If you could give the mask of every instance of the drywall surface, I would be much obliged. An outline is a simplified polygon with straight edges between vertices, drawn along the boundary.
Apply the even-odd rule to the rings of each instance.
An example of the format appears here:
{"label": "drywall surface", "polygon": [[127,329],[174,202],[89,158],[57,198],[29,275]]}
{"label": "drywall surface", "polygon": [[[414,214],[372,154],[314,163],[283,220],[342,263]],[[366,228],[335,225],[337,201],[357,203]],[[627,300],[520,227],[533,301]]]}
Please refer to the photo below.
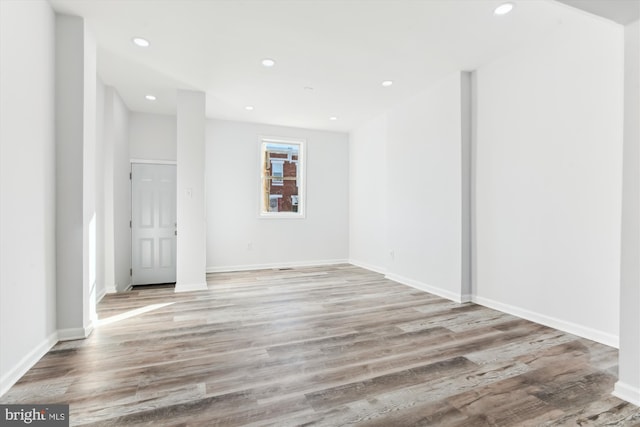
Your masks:
{"label": "drywall surface", "polygon": [[101,254],[104,260],[104,280],[106,292],[113,293],[126,290],[130,284],[131,246],[130,229],[129,225],[131,208],[129,175],[130,171],[129,148],[129,119],[130,113],[114,88],[106,85],[104,91],[104,111],[103,138],[104,144],[102,148],[103,186],[104,206],[103,217],[104,239]]}
{"label": "drywall surface", "polygon": [[0,6],[0,121],[0,237],[0,396],[56,342],[55,191],[55,17],[47,1],[11,2],[2,1]]}
{"label": "drywall surface", "polygon": [[64,339],[74,339],[86,337],[91,328],[91,311],[95,297],[92,280],[95,276],[95,223],[95,191],[96,49],[95,42],[88,31],[82,18],[65,15],[56,15],[56,164],[56,259],[57,323],[59,338]]}
{"label": "drywall surface", "polygon": [[133,112],[130,115],[129,130],[130,152],[130,158],[138,160],[176,161],[176,117],[174,116]]}
{"label": "drywall surface", "polygon": [[95,285],[96,301],[100,300],[106,292],[106,275],[105,264],[106,260],[105,249],[105,232],[106,202],[105,185],[106,169],[109,162],[105,160],[108,152],[105,146],[105,86],[99,77],[96,77],[96,136],[95,159],[95,166],[96,196],[95,200],[96,214],[96,245],[97,249],[96,258],[96,278]]}
{"label": "drywall surface", "polygon": [[462,139],[461,78],[460,73],[453,73],[430,89],[395,107],[388,114],[387,156],[388,166],[388,244],[391,257],[388,266],[388,275],[403,282],[411,283],[455,300],[461,299],[462,263]]}
{"label": "drywall surface", "polygon": [[[277,266],[317,264],[333,262],[344,262],[348,256],[348,193],[349,189],[348,158],[348,134],[248,123],[208,120],[206,138],[207,244],[207,271],[233,270]],[[260,162],[260,136],[266,136],[306,140],[306,217],[302,219],[276,219],[259,217]]]}
{"label": "drywall surface", "polygon": [[176,292],[201,289],[206,289],[206,238],[207,234],[205,212],[205,94],[201,92],[179,90],[177,96],[177,168],[176,172],[177,198],[176,216],[177,221]]}
{"label": "drywall surface", "polygon": [[640,230],[640,62],[640,21],[625,26],[625,48],[624,147],[622,225],[620,311],[620,330],[619,379],[615,389],[615,394],[640,406]]}
{"label": "drywall surface", "polygon": [[475,165],[475,297],[478,302],[612,345],[617,345],[618,330],[622,147],[623,44],[621,27],[585,14],[564,17],[544,38],[477,69]]}
{"label": "drywall surface", "polygon": [[387,115],[383,114],[371,120],[350,133],[349,142],[349,261],[355,264],[379,272],[386,272],[386,267],[389,260],[389,254],[387,241],[388,227],[387,217],[388,213],[387,134]]}
{"label": "drywall surface", "polygon": [[443,79],[428,90],[418,94],[355,130],[350,134],[350,262],[367,268],[386,273],[389,278],[456,301],[467,301],[470,297],[470,199],[471,81],[469,72],[457,72]]}

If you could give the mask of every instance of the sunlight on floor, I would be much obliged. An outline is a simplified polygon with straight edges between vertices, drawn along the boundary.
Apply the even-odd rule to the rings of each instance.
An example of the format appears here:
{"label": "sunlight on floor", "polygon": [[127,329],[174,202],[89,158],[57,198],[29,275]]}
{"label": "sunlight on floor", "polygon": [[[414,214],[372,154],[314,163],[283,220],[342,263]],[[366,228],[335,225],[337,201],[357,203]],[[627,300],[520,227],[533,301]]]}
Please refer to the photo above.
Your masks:
{"label": "sunlight on floor", "polygon": [[106,326],[117,322],[123,320],[129,319],[136,316],[168,306],[173,304],[176,302],[170,302],[168,303],[152,304],[147,306],[132,310],[113,316],[103,319],[98,319],[95,324],[96,327]]}

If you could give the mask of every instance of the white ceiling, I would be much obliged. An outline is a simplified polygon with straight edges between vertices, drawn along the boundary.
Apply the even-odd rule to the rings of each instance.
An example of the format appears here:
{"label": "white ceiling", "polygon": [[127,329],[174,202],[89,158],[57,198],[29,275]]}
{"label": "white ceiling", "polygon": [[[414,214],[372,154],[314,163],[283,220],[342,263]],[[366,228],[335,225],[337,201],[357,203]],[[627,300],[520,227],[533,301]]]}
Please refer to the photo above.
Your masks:
{"label": "white ceiling", "polygon": [[605,18],[611,20],[620,24],[625,25],[640,19],[640,0],[557,0],[571,6]]}
{"label": "white ceiling", "polygon": [[[132,111],[175,114],[175,90],[180,88],[207,92],[207,117],[337,131],[348,131],[399,102],[431,86],[433,82],[457,70],[471,70],[547,33],[569,14],[583,13],[551,0],[518,0],[512,13],[503,17],[494,16],[493,9],[503,1],[495,0],[97,0],[50,0],[57,12],[83,16],[96,38],[98,47],[98,72],[104,83],[115,87]],[[152,44],[147,48],[140,48],[130,43],[133,36],[146,37]],[[261,60],[268,57],[277,61],[272,69],[261,66]],[[387,79],[395,81],[393,86],[384,89],[380,83]],[[155,94],[158,99],[154,103],[144,99],[144,94]],[[244,110],[247,105],[255,106],[253,111]],[[329,116],[337,116],[338,120],[330,121]]]}

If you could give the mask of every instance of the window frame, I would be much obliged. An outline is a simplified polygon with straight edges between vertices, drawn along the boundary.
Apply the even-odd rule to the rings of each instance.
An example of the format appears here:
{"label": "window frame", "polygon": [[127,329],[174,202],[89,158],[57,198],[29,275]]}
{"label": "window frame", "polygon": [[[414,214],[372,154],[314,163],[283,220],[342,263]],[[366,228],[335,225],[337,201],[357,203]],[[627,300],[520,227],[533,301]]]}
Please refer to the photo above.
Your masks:
{"label": "window frame", "polygon": [[[306,154],[307,150],[306,139],[268,136],[260,136],[258,140],[258,146],[260,151],[259,156],[258,207],[258,217],[264,219],[306,219]],[[298,145],[299,149],[298,156],[297,175],[298,201],[298,212],[275,212],[265,211],[263,190],[265,177],[264,170],[265,160],[265,144],[269,143],[280,144]]]}

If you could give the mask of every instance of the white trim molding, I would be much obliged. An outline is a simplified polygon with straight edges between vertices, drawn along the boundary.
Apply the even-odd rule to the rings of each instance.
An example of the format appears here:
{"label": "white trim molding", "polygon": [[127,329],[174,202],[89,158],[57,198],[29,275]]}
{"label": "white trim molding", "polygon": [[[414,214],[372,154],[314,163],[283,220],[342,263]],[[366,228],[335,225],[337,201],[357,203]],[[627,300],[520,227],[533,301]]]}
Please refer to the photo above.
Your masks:
{"label": "white trim molding", "polygon": [[56,331],[51,334],[20,360],[20,362],[0,378],[0,396],[4,395],[7,391],[53,347],[58,341],[58,332]]}
{"label": "white trim molding", "polygon": [[136,163],[137,164],[158,164],[173,165],[177,165],[177,161],[171,160],[157,160],[137,159],[130,159],[130,163],[132,164]]}
{"label": "white trim molding", "polygon": [[202,282],[200,283],[182,284],[176,283],[174,292],[176,293],[185,292],[197,291],[208,290],[208,287],[206,282]]}
{"label": "white trim molding", "polygon": [[[384,274],[387,279],[460,303],[471,302],[534,322],[543,325],[550,327],[615,348],[619,348],[619,337],[608,333],[556,318],[479,296],[464,294],[459,295],[452,292],[392,273],[386,273],[384,269],[354,260],[348,260],[352,264],[376,272]],[[618,397],[629,396],[631,400],[624,398],[632,403],[640,395],[640,391],[622,383],[618,382],[620,388]]]}
{"label": "white trim molding", "polygon": [[618,381],[617,383],[616,381],[612,395],[640,407],[640,388],[634,387],[625,383]]}
{"label": "white trim molding", "polygon": [[381,274],[385,275],[388,273],[387,272],[386,268],[381,267],[372,265],[365,262],[360,261],[358,260],[350,259],[349,258],[348,263],[361,268]]}
{"label": "white trim molding", "polygon": [[474,295],[471,300],[475,303],[506,313],[572,334],[616,348],[619,348],[619,337],[608,333],[583,326],[578,324],[531,311],[518,307]]}
{"label": "white trim molding", "polygon": [[104,297],[107,293],[107,291],[106,289],[102,289],[97,295],[96,293],[96,304],[100,302]]}
{"label": "white trim molding", "polygon": [[471,301],[471,297],[468,295],[459,294],[437,287],[432,286],[416,280],[408,278],[392,273],[387,273],[385,277],[388,279],[423,291],[429,293],[445,298],[458,303],[466,303]]}
{"label": "white trim molding", "polygon": [[342,264],[349,264],[349,261],[345,259],[336,259],[332,260],[325,260],[309,261],[291,262],[271,263],[259,264],[243,265],[225,266],[207,267],[206,272],[211,273],[225,272],[244,271],[285,268],[304,267],[326,266]]}
{"label": "white trim molding", "polygon": [[[296,138],[276,137],[261,135],[259,138],[260,147],[259,166],[259,185],[258,192],[259,196],[258,205],[258,218],[263,219],[306,219],[306,160],[307,140],[304,138]],[[267,153],[267,147],[270,143],[275,144],[298,145],[298,159],[296,163],[296,182],[298,190],[298,200],[297,211],[293,212],[284,212],[265,210],[267,207],[263,206],[264,188],[264,183],[266,179],[264,167]]]}
{"label": "white trim molding", "polygon": [[58,330],[57,336],[59,341],[67,341],[84,339],[88,337],[92,333],[93,329],[93,325],[91,322],[89,325],[83,328],[71,328]]}

